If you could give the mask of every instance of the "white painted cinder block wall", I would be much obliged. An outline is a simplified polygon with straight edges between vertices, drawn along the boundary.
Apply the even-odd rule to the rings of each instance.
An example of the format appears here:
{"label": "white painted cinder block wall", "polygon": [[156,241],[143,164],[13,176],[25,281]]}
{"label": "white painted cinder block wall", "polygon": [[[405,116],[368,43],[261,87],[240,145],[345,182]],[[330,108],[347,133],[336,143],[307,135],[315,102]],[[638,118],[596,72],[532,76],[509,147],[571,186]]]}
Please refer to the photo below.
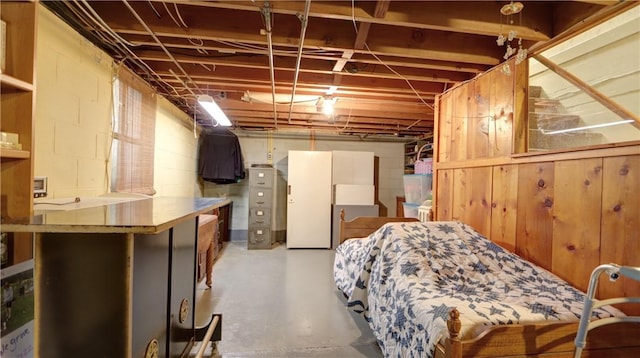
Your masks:
{"label": "white painted cinder block wall", "polygon": [[35,128],[34,168],[36,176],[48,176],[49,197],[94,196],[105,193],[107,189],[105,167],[105,161],[108,156],[109,148],[111,85],[111,72],[112,60],[104,53],[82,38],[47,10],[40,6],[38,22],[37,51],[36,111]]}
{"label": "white painted cinder block wall", "polygon": [[156,118],[155,156],[154,163],[154,187],[156,191],[156,196],[202,196],[196,180],[198,139],[193,135],[193,120],[163,97],[158,96]]}
{"label": "white painted cinder block wall", "polygon": [[[108,172],[111,137],[112,71],[114,63],[110,57],[81,36],[45,8],[40,6],[38,22],[35,140],[34,172],[36,176],[48,176],[48,198],[89,197],[101,195],[109,192]],[[196,154],[197,141],[187,123],[191,122],[190,118],[163,98],[158,97],[156,120],[156,145],[154,169],[154,186],[157,192],[156,196],[199,196],[200,192],[196,184]]]}
{"label": "white painted cinder block wall", "polygon": [[[235,131],[240,143],[246,169],[253,164],[270,164],[277,169],[279,178],[286,181],[288,173],[288,150],[308,150],[329,151],[336,150],[359,151],[372,151],[379,160],[379,181],[377,190],[380,202],[386,207],[388,216],[396,216],[396,196],[403,196],[404,152],[404,144],[397,142],[379,142],[354,140],[342,139],[333,139],[318,134],[312,141],[308,134],[303,134],[295,138],[290,134],[273,134],[270,148],[266,132]],[[248,228],[248,180],[239,183],[227,185],[218,185],[211,183],[204,183],[204,196],[226,196],[234,201],[233,208],[232,229],[243,235]],[[282,191],[276,193],[284,204],[276,209],[279,216],[285,216],[282,220],[277,220],[275,230],[286,230],[286,187]],[[268,157],[270,151],[272,160],[270,163]],[[239,240],[243,237],[232,237]]]}

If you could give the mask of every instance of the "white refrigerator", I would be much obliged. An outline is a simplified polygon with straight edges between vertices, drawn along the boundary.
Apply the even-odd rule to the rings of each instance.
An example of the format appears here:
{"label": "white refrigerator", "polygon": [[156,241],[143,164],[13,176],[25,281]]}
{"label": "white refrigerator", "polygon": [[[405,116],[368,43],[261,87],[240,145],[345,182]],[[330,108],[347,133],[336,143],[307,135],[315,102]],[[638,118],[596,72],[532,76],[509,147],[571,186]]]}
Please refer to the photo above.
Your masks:
{"label": "white refrigerator", "polygon": [[332,153],[328,151],[288,151],[287,212],[287,235],[286,240],[287,248],[331,248],[331,212],[332,190]]}

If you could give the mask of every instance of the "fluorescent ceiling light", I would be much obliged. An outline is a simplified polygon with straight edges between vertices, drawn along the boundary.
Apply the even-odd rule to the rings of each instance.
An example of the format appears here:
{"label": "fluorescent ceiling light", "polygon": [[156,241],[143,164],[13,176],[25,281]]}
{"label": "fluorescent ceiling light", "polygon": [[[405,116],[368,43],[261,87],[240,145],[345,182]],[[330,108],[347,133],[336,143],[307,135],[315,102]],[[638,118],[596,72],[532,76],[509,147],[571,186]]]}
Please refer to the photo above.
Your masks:
{"label": "fluorescent ceiling light", "polygon": [[554,131],[546,132],[543,133],[545,134],[558,134],[570,132],[590,129],[599,128],[617,125],[629,123],[633,122],[635,120],[630,119],[626,120],[606,123],[592,125],[575,128],[566,129]]}
{"label": "fluorescent ceiling light", "polygon": [[207,95],[198,95],[198,101],[201,106],[215,119],[218,125],[223,126],[232,126],[231,122],[222,110],[217,104],[211,96]]}

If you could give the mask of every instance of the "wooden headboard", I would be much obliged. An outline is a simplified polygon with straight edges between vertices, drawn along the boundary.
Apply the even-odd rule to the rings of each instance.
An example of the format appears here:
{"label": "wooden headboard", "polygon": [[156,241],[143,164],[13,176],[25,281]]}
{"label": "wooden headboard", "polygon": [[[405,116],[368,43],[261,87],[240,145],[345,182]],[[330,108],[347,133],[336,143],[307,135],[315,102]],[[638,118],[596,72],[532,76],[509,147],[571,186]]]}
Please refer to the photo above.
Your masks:
{"label": "wooden headboard", "polygon": [[357,217],[350,221],[344,221],[345,216],[344,209],[341,209],[340,216],[340,243],[341,243],[350,238],[359,238],[366,237],[382,226],[383,224],[391,222],[414,222],[419,220],[415,218],[397,217]]}

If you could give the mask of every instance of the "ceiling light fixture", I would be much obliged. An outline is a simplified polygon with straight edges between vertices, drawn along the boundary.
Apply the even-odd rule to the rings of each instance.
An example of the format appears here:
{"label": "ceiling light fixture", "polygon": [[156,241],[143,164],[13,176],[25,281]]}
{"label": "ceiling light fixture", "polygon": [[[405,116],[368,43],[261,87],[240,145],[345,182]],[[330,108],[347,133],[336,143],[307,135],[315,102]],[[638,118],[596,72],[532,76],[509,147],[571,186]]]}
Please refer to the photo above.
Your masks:
{"label": "ceiling light fixture", "polygon": [[322,111],[325,115],[330,116],[333,114],[334,110],[334,106],[337,99],[337,98],[328,97],[324,97],[323,99],[322,106]]}
{"label": "ceiling light fixture", "polygon": [[211,96],[207,95],[200,95],[197,99],[199,104],[211,115],[218,125],[223,126],[230,126],[232,125],[229,119],[218,105]]}

